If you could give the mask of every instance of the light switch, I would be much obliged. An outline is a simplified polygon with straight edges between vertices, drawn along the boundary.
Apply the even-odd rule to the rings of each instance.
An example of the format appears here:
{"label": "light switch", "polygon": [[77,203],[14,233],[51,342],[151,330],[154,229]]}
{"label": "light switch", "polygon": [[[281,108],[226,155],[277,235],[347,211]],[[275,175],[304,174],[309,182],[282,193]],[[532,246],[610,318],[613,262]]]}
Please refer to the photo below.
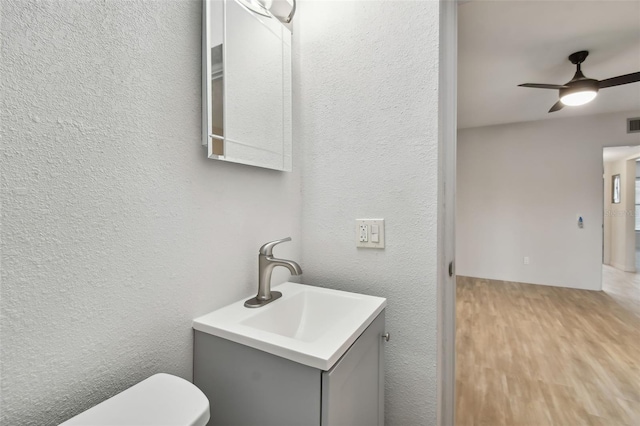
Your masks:
{"label": "light switch", "polygon": [[379,243],[379,225],[375,224],[372,224],[371,227],[371,242],[375,243]]}
{"label": "light switch", "polygon": [[384,227],[384,219],[356,219],[356,246],[364,248],[385,248]]}

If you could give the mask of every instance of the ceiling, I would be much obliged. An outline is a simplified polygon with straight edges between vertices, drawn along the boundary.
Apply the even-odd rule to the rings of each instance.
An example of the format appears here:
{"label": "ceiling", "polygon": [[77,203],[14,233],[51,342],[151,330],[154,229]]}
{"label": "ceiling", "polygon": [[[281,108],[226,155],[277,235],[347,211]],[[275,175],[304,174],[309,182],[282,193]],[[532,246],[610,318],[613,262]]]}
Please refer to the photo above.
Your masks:
{"label": "ceiling", "polygon": [[621,146],[617,147],[609,147],[603,148],[603,161],[607,162],[610,161],[616,161],[624,159],[629,159],[636,158],[640,157],[640,146]]}
{"label": "ceiling", "polygon": [[575,66],[566,59],[571,53],[586,49],[591,53],[581,67],[585,75],[598,80],[640,71],[640,0],[630,1],[489,1],[475,0],[460,4],[458,14],[458,127],[461,128],[621,111],[640,110],[640,82],[602,89],[595,100],[585,106],[567,107],[555,113],[546,113],[558,99],[558,90],[522,88],[516,85],[523,83],[565,84],[573,77]]}

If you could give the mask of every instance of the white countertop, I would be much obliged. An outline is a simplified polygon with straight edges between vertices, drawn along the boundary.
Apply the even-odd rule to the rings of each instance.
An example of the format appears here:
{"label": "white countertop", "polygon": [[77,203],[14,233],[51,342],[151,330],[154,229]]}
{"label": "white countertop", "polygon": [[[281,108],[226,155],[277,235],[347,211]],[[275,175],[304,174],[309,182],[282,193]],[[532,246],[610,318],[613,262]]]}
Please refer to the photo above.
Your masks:
{"label": "white countertop", "polygon": [[282,292],[282,297],[260,308],[248,308],[244,306],[244,299],[195,319],[193,323],[193,329],[213,335],[325,371],[331,368],[386,306],[386,298],[365,295],[288,282],[271,289]]}

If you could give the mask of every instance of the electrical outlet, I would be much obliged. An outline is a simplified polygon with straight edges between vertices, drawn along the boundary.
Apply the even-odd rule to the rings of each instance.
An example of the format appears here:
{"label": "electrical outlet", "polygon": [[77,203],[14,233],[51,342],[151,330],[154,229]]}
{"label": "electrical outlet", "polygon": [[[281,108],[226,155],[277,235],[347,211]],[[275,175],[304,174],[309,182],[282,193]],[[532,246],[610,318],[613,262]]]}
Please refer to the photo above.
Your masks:
{"label": "electrical outlet", "polygon": [[526,265],[530,264],[530,258],[527,256],[526,255],[523,259],[523,263]]}
{"label": "electrical outlet", "polygon": [[356,247],[367,248],[385,248],[384,227],[384,219],[356,219]]}
{"label": "electrical outlet", "polygon": [[359,241],[362,242],[368,242],[368,225],[366,224],[360,224],[359,227]]}

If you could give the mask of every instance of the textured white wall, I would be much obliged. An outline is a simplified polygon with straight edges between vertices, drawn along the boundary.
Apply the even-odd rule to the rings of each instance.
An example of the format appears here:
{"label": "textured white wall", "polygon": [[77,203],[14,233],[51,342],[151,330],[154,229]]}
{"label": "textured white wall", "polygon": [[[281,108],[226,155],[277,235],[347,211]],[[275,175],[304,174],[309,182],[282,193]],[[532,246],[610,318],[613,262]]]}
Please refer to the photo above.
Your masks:
{"label": "textured white wall", "polygon": [[[2,71],[1,231],[2,269],[1,306],[1,425],[54,425],[158,371],[192,378],[192,318],[257,291],[257,249],[264,241],[291,235],[295,241],[277,249],[277,255],[300,260],[300,174],[292,174],[206,160],[206,152],[200,145],[200,73],[201,1],[92,1],[50,0],[43,2],[1,1]],[[283,282],[289,273],[283,270],[274,279]]]}
{"label": "textured white wall", "polygon": [[[626,134],[626,118],[639,113],[630,112],[493,126],[460,130],[458,136],[456,244],[457,271],[459,275],[546,285],[597,290],[601,288],[603,203],[603,146],[640,145],[640,134]],[[583,215],[584,229],[577,227],[577,215]],[[523,256],[530,256],[530,265],[523,265]]]}
{"label": "textured white wall", "polygon": [[[302,1],[294,23],[294,138],[303,149],[303,260],[306,283],[388,297],[387,329],[393,334],[386,351],[386,425],[421,425],[436,424],[436,278],[438,63],[439,6],[435,1],[384,1],[318,2]],[[356,249],[355,244],[355,218],[385,218],[386,250]]]}

